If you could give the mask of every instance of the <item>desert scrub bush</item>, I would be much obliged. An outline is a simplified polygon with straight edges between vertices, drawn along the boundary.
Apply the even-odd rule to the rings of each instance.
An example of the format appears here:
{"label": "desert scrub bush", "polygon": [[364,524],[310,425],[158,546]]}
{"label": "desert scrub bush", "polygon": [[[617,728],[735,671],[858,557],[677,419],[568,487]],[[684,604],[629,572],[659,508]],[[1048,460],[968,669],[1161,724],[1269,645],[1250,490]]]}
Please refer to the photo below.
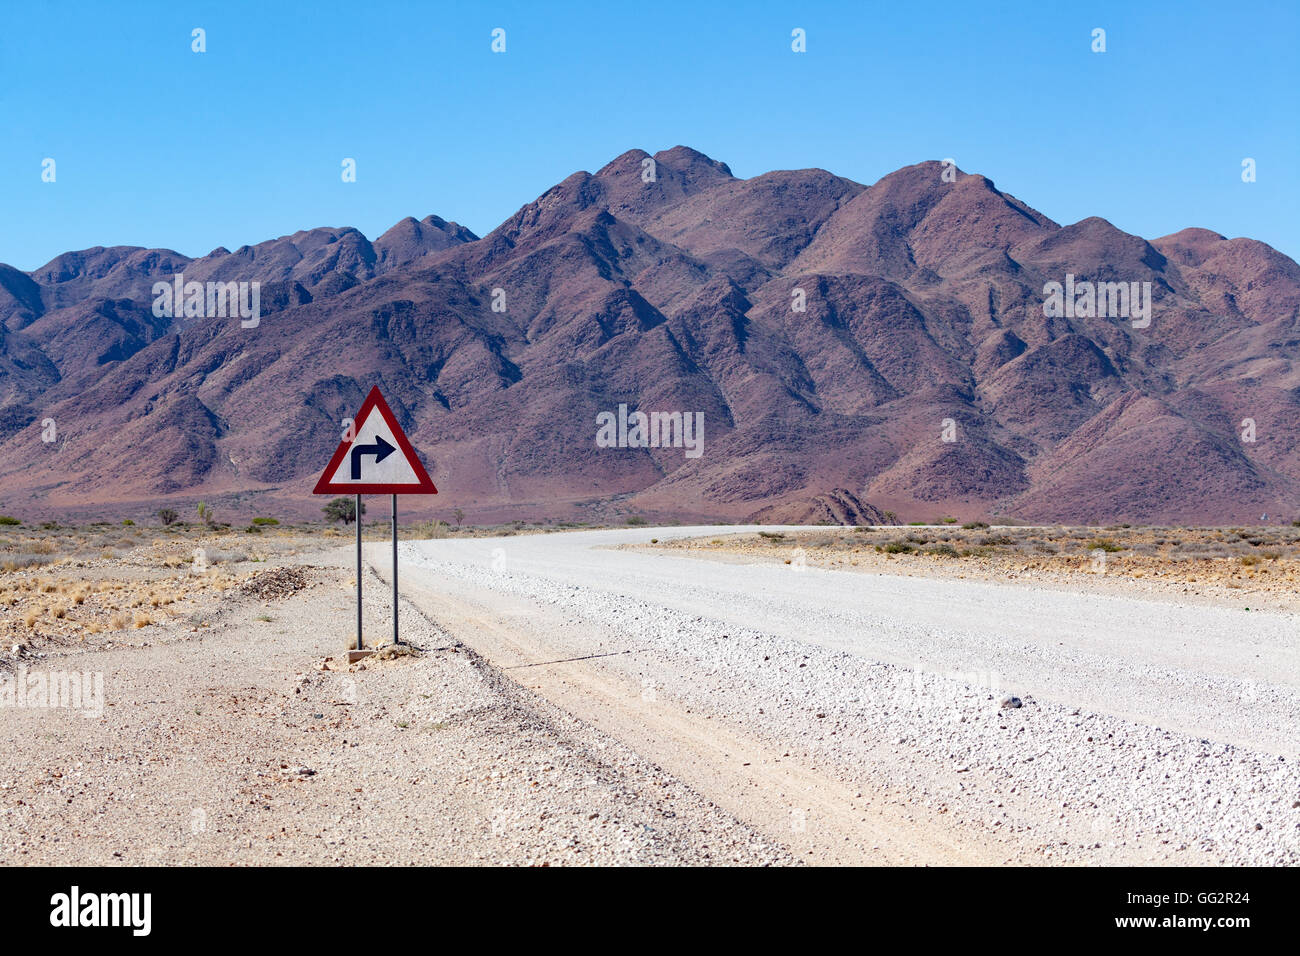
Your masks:
{"label": "desert scrub bush", "polygon": [[280,525],[278,519],[271,517],[254,517],[251,523],[256,526],[263,527]]}
{"label": "desert scrub bush", "polygon": [[631,515],[626,520],[626,524],[630,526],[643,526],[647,524],[647,519],[639,515]]}
{"label": "desert scrub bush", "polygon": [[1005,534],[987,535],[977,541],[978,546],[987,547],[1007,546],[1016,544],[1015,539]]}
{"label": "desert scrub bush", "polygon": [[961,524],[962,530],[968,530],[985,529],[989,527],[988,523],[981,521],[972,521]]}
{"label": "desert scrub bush", "polygon": [[6,515],[0,515],[0,526],[12,526],[21,525],[22,523],[21,519]]}
{"label": "desert scrub bush", "polygon": [[778,542],[784,540],[785,536],[783,533],[761,531],[757,534],[763,538],[773,542]]}
{"label": "desert scrub bush", "polygon": [[0,569],[7,571],[21,570],[26,568],[43,566],[50,563],[54,560],[47,555],[21,553],[5,557],[0,564]]}
{"label": "desert scrub bush", "polygon": [[911,553],[916,550],[912,545],[904,541],[897,540],[889,542],[881,547],[884,553],[892,554]]}
{"label": "desert scrub bush", "polygon": [[231,551],[213,550],[206,553],[208,564],[237,563],[250,560],[249,554],[243,551]]}
{"label": "desert scrub bush", "polygon": [[1111,553],[1125,550],[1125,546],[1119,544],[1112,539],[1108,538],[1098,538],[1088,542],[1087,547],[1091,550],[1099,549],[1105,552]]}
{"label": "desert scrub bush", "polygon": [[958,552],[954,547],[949,544],[939,544],[926,549],[924,553],[938,557],[944,557],[955,558],[959,556]]}

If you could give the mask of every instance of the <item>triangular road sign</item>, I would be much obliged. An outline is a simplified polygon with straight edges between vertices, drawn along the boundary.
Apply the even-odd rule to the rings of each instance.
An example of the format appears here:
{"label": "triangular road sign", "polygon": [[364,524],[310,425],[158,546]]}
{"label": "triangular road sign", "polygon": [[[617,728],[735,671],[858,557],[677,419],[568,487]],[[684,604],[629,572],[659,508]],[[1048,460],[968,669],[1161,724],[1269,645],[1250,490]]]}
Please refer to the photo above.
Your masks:
{"label": "triangular road sign", "polygon": [[436,494],[437,490],[414,450],[377,387],[372,387],[354,421],[352,439],[345,438],[339,445],[313,490],[313,494]]}

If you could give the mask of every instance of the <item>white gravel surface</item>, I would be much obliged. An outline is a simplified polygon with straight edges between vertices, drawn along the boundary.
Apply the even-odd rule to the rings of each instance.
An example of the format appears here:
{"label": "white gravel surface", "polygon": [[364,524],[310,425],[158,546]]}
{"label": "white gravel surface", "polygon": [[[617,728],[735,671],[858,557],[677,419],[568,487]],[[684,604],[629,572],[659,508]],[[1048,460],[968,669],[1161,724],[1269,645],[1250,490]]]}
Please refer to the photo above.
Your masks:
{"label": "white gravel surface", "polygon": [[[917,836],[930,833],[956,855],[967,845],[978,860],[1227,864],[1300,862],[1300,641],[1296,615],[1013,584],[892,576],[723,561],[615,548],[673,536],[719,535],[752,529],[666,528],[430,541],[402,545],[404,581],[435,616],[457,602],[467,644],[476,647],[475,621],[504,623],[521,637],[512,654],[566,662],[556,696],[583,682],[617,678],[643,690],[622,703],[624,726],[667,720],[665,707],[708,720],[820,775],[827,788],[842,785]],[[798,797],[786,795],[798,823],[769,824],[769,835],[817,827],[818,803],[804,815]],[[877,833],[848,858],[870,861],[882,840]],[[848,814],[835,832],[857,844]],[[681,767],[687,778],[702,758],[697,751]],[[654,757],[674,771],[671,747]],[[1001,706],[1009,694],[1023,706]]]}

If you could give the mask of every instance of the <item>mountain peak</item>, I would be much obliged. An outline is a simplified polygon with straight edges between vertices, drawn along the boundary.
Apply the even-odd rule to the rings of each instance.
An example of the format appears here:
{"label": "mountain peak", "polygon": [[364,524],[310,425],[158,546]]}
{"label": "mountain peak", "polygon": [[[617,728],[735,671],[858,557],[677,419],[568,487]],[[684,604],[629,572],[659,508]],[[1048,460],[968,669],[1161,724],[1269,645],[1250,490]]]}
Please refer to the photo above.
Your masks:
{"label": "mountain peak", "polygon": [[658,163],[680,172],[690,181],[717,181],[735,178],[728,165],[722,162],[714,160],[703,153],[689,147],[679,145],[655,154],[654,159]]}

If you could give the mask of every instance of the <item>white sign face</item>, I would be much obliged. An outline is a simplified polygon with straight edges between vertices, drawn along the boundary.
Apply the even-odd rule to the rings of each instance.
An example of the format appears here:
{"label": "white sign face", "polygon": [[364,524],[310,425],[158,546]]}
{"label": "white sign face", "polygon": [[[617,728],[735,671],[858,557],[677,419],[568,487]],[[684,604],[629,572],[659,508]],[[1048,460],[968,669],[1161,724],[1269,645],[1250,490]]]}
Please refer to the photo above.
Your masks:
{"label": "white sign face", "polygon": [[334,485],[388,484],[419,485],[421,480],[399,447],[396,439],[379,407],[372,407],[364,422],[357,428],[356,436],[349,449],[333,472],[325,477]]}

